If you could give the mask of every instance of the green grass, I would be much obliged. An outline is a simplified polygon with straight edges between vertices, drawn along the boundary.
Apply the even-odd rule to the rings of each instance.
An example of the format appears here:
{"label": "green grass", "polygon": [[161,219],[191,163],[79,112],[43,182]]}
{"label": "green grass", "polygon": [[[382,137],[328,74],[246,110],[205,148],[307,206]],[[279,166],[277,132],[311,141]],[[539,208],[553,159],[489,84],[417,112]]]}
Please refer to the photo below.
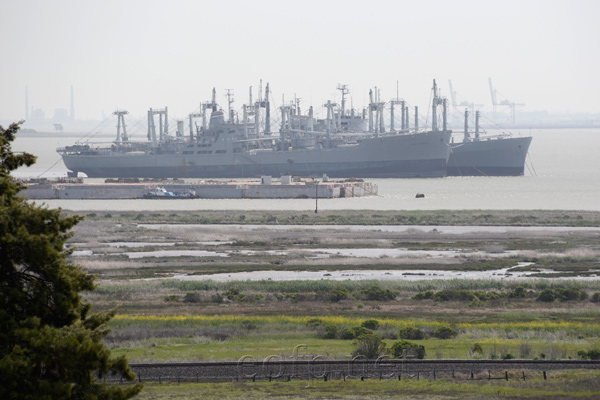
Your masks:
{"label": "green grass", "polygon": [[278,355],[285,359],[289,359],[295,346],[299,344],[306,344],[308,348],[308,353],[304,349],[301,354],[319,354],[330,356],[336,359],[343,358],[352,352],[352,340],[326,340],[307,337],[305,332],[297,335],[291,334],[283,336],[259,336],[255,335],[230,339],[223,341],[209,340],[203,341],[195,337],[189,338],[179,338],[147,339],[134,344],[127,347],[113,350],[113,355],[126,355],[130,362],[137,362],[150,361],[154,362],[167,361],[202,361],[225,360],[238,360],[241,356],[249,355],[261,360],[270,355]]}
{"label": "green grass", "polygon": [[[352,352],[352,340],[332,339],[322,339],[320,327],[308,327],[309,317],[259,316],[168,317],[118,316],[108,323],[113,332],[107,338],[116,355],[126,355],[131,362],[163,361],[236,360],[247,354],[261,359],[270,355],[290,356],[294,347],[299,344],[308,344],[308,353],[325,355],[334,359],[343,359]],[[490,358],[493,354],[499,358],[508,353],[518,358],[578,359],[577,352],[600,348],[600,325],[596,322],[533,321],[529,322],[467,323],[451,324],[433,320],[379,319],[380,325],[375,332],[383,337],[388,347],[396,340],[399,328],[405,326],[415,327],[430,335],[440,326],[451,325],[460,333],[456,338],[444,340],[431,338],[413,341],[425,346],[427,359],[441,358],[446,359]],[[358,326],[367,318],[331,317],[321,316],[320,320],[325,324],[332,324],[340,328]],[[479,343],[484,351],[481,355],[471,353],[474,343]]]}
{"label": "green grass", "polygon": [[301,399],[437,399],[524,399],[536,399],[597,398],[600,391],[600,371],[554,371],[547,374],[548,380],[544,381],[541,372],[529,371],[526,380],[519,379],[519,373],[511,373],[508,381],[498,380],[439,379],[434,381],[430,379],[404,379],[400,381],[393,379],[385,380],[369,379],[362,381],[357,379],[345,380],[330,380],[326,382],[321,380],[281,382],[268,382],[264,381],[254,382],[245,381],[237,382],[225,382],[170,384],[147,383],[143,391],[134,399],[139,400],[157,400],[214,399],[284,399],[288,400]]}
{"label": "green grass", "polygon": [[[130,362],[202,361],[235,360],[247,355],[259,360],[272,355],[280,356],[284,359],[290,359],[295,346],[305,343],[308,347],[302,354],[322,355],[335,359],[345,359],[353,351],[352,340],[326,340],[308,336],[304,333],[297,335],[273,336],[255,335],[219,341],[201,337],[169,338],[153,338],[127,343],[127,348],[112,349],[115,356],[126,355]],[[532,339],[519,339],[511,340],[505,339],[487,338],[481,337],[443,340],[437,339],[416,340],[412,342],[426,347],[426,359],[491,359],[493,354],[500,358],[505,354],[510,353],[516,358],[532,359],[536,358],[557,359],[579,359],[576,352],[600,347],[600,339],[590,341],[544,342]],[[470,351],[475,343],[479,343],[483,349],[483,354],[474,354]],[[389,348],[396,340],[386,339],[386,343]]]}

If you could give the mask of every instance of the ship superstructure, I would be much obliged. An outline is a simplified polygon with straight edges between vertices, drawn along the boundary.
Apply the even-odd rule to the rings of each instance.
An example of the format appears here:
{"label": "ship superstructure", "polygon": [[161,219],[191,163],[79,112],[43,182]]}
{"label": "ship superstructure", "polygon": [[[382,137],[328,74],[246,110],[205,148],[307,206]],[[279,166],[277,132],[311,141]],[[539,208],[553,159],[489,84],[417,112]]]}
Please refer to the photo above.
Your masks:
{"label": "ship superstructure", "polygon": [[[371,98],[368,122],[370,129],[364,131],[365,117],[345,110],[344,88],[341,109],[329,100],[326,105],[327,118],[320,122],[314,119],[311,110],[306,118],[299,118],[300,112],[289,105],[280,107],[281,122],[278,134],[271,131],[269,91],[268,83],[264,97],[253,103],[250,91],[250,103],[243,107],[242,121],[236,121],[231,111],[226,115],[225,111],[218,108],[214,88],[211,102],[203,103],[199,112],[189,115],[190,129],[188,136],[183,133],[183,123],[179,124],[175,136],[168,135],[168,109],[149,109],[148,114],[148,140],[143,142],[129,141],[121,114],[115,113],[119,119],[116,141],[110,146],[98,146],[83,144],[58,149],[72,177],[82,172],[89,177],[188,178],[237,178],[284,175],[346,177],[384,177],[407,178],[445,176],[450,150],[449,144],[451,133],[445,124],[446,104],[438,98],[434,87],[434,116],[439,106],[443,106],[443,128],[439,129],[434,121],[432,130],[420,132],[416,123],[413,131],[385,132],[380,103]],[[196,123],[199,118],[202,122],[200,127]]]}

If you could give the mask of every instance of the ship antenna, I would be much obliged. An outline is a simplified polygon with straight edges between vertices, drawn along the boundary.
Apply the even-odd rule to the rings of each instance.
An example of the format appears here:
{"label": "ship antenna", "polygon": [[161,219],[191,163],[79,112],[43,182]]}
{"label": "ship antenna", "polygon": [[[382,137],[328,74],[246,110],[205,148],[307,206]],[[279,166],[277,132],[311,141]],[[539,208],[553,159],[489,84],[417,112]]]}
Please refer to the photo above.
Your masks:
{"label": "ship antenna", "polygon": [[432,130],[433,132],[437,131],[437,99],[438,101],[437,94],[437,87],[435,79],[433,81],[433,91],[432,112]]}
{"label": "ship antenna", "polygon": [[344,84],[338,84],[337,87],[337,89],[341,91],[342,95],[341,106],[341,114],[344,115],[345,115],[345,95],[349,93],[348,85]]}

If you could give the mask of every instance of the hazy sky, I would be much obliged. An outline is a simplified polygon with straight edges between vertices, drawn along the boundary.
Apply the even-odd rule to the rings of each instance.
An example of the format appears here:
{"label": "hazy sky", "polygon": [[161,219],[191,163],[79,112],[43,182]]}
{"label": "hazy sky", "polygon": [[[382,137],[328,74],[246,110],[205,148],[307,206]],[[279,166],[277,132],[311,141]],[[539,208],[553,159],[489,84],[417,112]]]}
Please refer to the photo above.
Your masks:
{"label": "hazy sky", "polygon": [[169,107],[170,115],[181,118],[198,108],[200,102],[209,100],[212,87],[217,87],[218,102],[225,108],[225,89],[234,89],[237,108],[247,101],[249,85],[257,98],[259,79],[270,83],[276,105],[297,95],[304,110],[311,104],[318,108],[329,99],[340,101],[337,83],[349,84],[354,107],[365,105],[370,87],[380,87],[382,100],[395,99],[397,81],[401,98],[421,108],[428,107],[432,78],[436,78],[443,94],[449,96],[448,79],[461,100],[482,104],[491,111],[488,77],[492,78],[499,99],[525,103],[524,110],[600,112],[600,0],[407,1],[301,0],[208,1],[92,0],[1,0],[0,5],[0,50],[2,56],[0,82],[0,120],[25,118],[25,88],[27,84],[30,107],[41,108],[49,118],[57,107],[69,110],[71,84],[75,92],[75,114],[78,119],[98,119],[120,107],[142,117],[148,108]]}

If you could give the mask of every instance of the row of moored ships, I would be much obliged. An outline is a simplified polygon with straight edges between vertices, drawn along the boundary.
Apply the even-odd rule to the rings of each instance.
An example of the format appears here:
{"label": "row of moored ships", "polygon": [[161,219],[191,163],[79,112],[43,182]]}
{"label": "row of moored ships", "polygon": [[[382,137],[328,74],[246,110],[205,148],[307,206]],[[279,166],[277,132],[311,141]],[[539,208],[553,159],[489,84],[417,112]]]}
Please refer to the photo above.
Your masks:
{"label": "row of moored ships", "polygon": [[[302,115],[296,107],[286,106],[280,107],[281,121],[278,132],[271,132],[269,87],[267,83],[264,98],[244,106],[242,120],[235,122],[231,110],[226,118],[225,112],[216,105],[214,88],[211,102],[203,103],[200,112],[189,116],[189,134],[184,133],[183,121],[178,121],[176,135],[169,135],[167,109],[148,111],[148,141],[129,141],[124,120],[125,111],[115,111],[118,118],[117,139],[109,146],[104,146],[82,143],[58,149],[71,177],[84,172],[88,177],[187,178],[244,178],[248,177],[292,175],[309,177],[325,175],[338,178],[360,177],[365,178],[419,178],[458,175],[518,176],[524,174],[524,167],[531,137],[480,137],[478,121],[472,136],[467,127],[467,112],[465,112],[465,131],[463,140],[455,143],[447,126],[447,100],[440,97],[434,80],[431,130],[420,132],[418,124],[418,108],[414,107],[414,125],[410,129],[408,108],[405,102],[391,102],[391,127],[386,131],[383,116],[385,103],[374,101],[372,91],[369,107],[360,114],[345,110],[346,85],[337,88],[342,90],[341,107],[331,102],[326,103],[327,118],[322,120],[314,119],[311,107],[307,115]],[[394,105],[400,105],[402,123],[398,130],[394,126]]]}

